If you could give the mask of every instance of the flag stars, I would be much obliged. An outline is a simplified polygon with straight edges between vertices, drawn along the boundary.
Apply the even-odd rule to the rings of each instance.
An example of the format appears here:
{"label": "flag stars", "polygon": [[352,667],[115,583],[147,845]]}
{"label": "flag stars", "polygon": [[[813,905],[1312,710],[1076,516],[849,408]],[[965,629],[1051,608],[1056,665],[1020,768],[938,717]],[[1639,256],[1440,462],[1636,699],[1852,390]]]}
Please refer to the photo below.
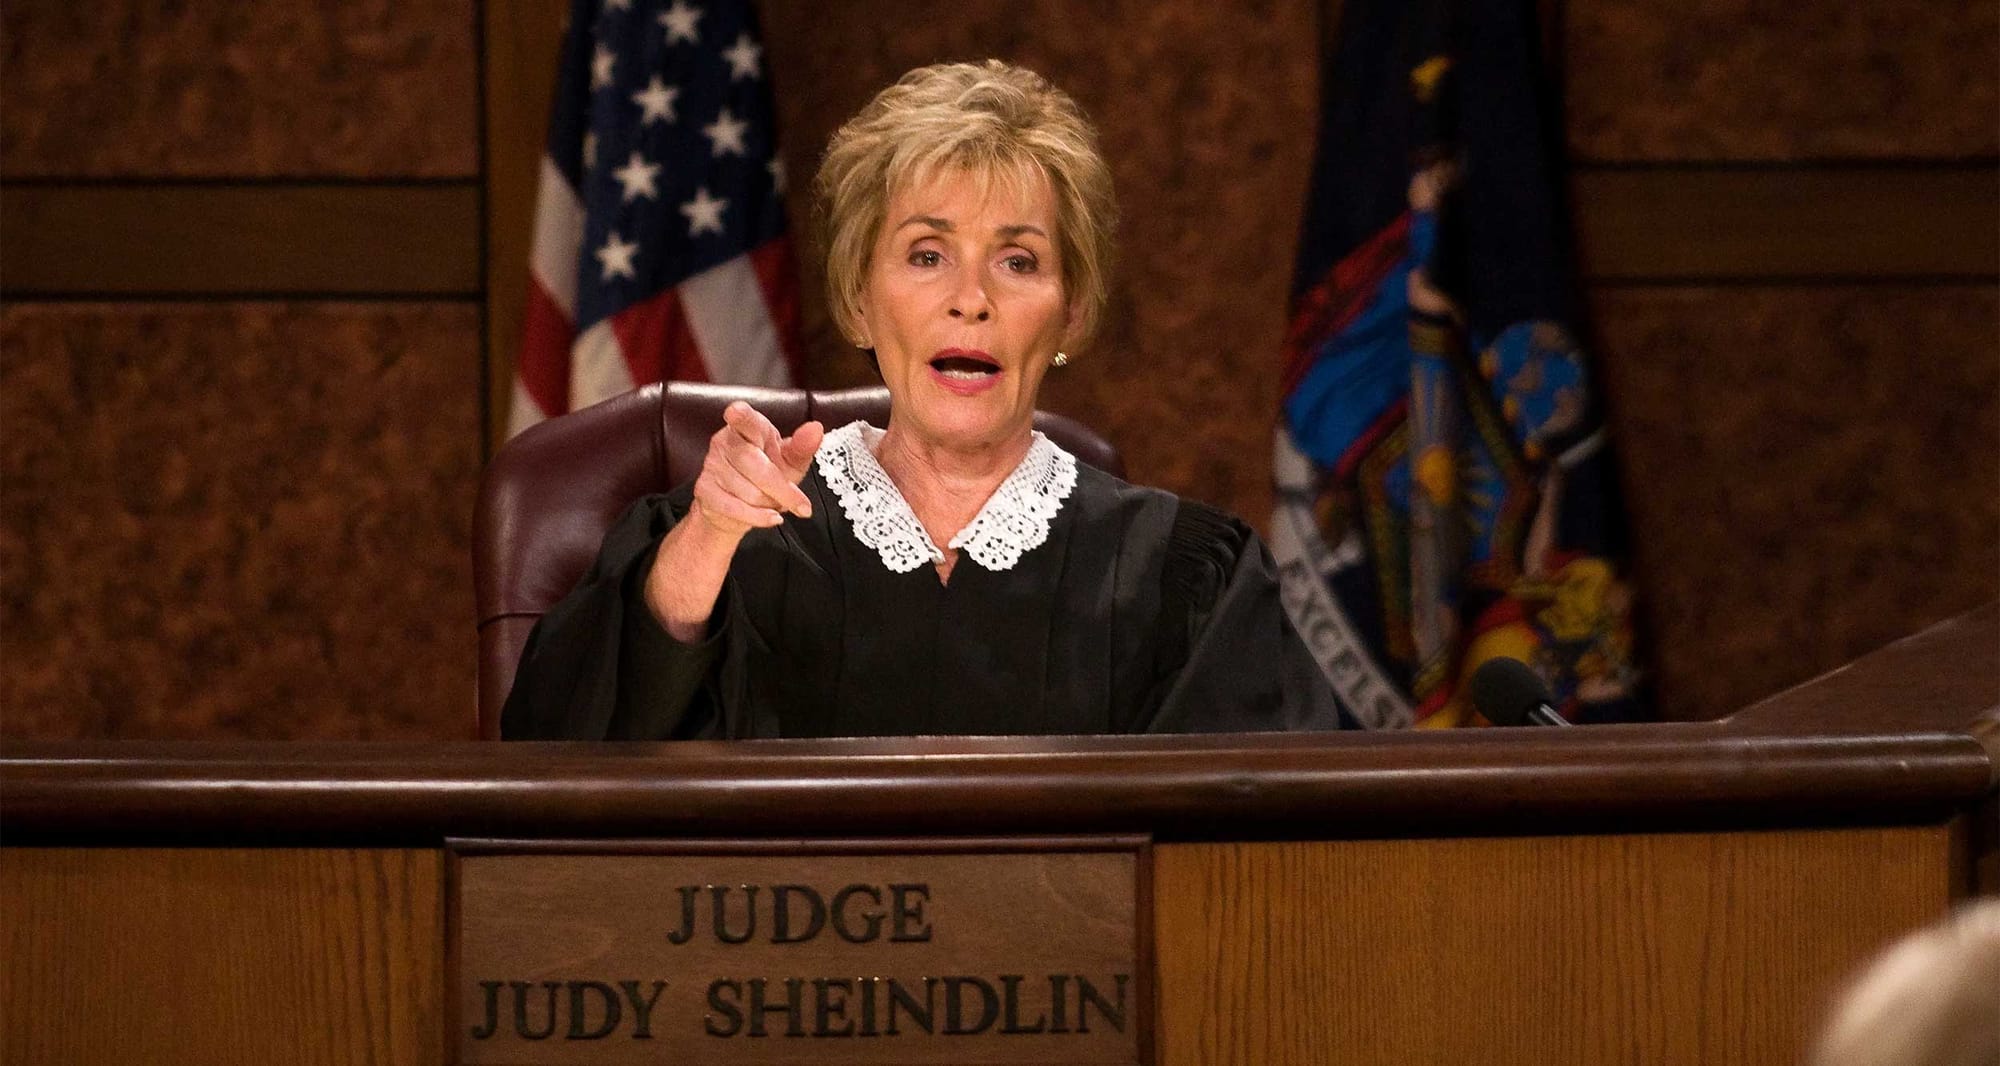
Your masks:
{"label": "flag stars", "polygon": [[600,43],[595,49],[592,60],[591,86],[593,91],[609,87],[615,82],[616,54]]}
{"label": "flag stars", "polygon": [[749,123],[736,119],[726,107],[721,112],[713,124],[703,127],[703,133],[711,140],[711,155],[718,157],[731,154],[744,156],[746,149],[743,139]]}
{"label": "flag stars", "polygon": [[725,198],[713,198],[706,187],[700,187],[694,200],[681,204],[679,209],[689,220],[689,236],[694,237],[706,232],[721,235],[724,231],[722,215],[729,201]]}
{"label": "flag stars", "polygon": [[628,203],[640,197],[657,198],[656,180],[662,168],[660,164],[647,162],[639,152],[633,151],[626,165],[613,171],[613,177],[623,186],[622,201]]}
{"label": "flag stars", "polygon": [[747,33],[739,36],[734,45],[722,53],[723,58],[728,62],[732,70],[731,81],[745,78],[756,79],[760,73],[760,60],[762,49]]}
{"label": "flag stars", "polygon": [[634,279],[636,275],[633,264],[633,258],[639,247],[636,242],[624,242],[614,230],[609,236],[605,244],[594,252],[601,265],[601,281],[608,282],[618,277]]}
{"label": "flag stars", "polygon": [[682,0],[675,0],[671,7],[657,16],[657,22],[667,30],[666,42],[670,45],[680,42],[694,44],[698,42],[697,24],[702,16],[702,11]]}
{"label": "flag stars", "polygon": [[680,89],[666,87],[659,75],[654,75],[644,90],[631,95],[631,99],[642,109],[641,126],[649,125],[655,121],[671,123],[678,120],[674,108]]}

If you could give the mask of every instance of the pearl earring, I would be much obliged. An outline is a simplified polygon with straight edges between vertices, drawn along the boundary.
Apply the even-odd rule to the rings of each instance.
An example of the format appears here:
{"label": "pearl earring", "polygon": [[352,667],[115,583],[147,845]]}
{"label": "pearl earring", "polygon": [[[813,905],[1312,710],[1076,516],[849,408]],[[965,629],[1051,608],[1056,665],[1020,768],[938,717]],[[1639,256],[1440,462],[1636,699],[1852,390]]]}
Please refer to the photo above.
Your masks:
{"label": "pearl earring", "polygon": [[1052,365],[1056,367],[1062,367],[1068,364],[1069,358],[1065,353],[1058,351],[1051,361]]}

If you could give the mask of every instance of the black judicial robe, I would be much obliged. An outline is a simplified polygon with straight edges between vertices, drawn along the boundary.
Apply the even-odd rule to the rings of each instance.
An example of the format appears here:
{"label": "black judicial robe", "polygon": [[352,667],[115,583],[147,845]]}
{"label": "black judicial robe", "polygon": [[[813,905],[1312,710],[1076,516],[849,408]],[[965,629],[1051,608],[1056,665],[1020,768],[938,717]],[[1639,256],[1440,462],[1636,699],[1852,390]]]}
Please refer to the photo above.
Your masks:
{"label": "black judicial robe", "polygon": [[646,739],[1210,732],[1332,729],[1352,725],[1281,608],[1273,561],[1252,530],[1225,513],[1079,465],[1077,485],[1052,521],[1047,540],[998,573],[962,553],[946,585],[929,564],[898,575],[855,536],[816,464],[801,485],[812,501],[814,517],[748,533],[732,563],[705,641],[687,645],[671,639],[645,606],[642,590],[658,544],[692,501],[692,485],[638,501],[616,522],[580,586],[547,613],[531,634],[502,718],[506,739]]}

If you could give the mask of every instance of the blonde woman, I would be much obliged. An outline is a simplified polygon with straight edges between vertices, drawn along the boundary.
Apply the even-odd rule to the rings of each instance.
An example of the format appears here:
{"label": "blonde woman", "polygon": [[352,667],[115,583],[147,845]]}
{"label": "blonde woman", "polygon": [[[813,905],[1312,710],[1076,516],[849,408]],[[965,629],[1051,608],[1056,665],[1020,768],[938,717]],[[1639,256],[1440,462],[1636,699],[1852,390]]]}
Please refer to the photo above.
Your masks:
{"label": "blonde woman", "polygon": [[833,137],[816,180],[831,310],[838,326],[872,358],[892,398],[888,425],[802,426],[788,439],[749,404],[732,405],[693,484],[634,506],[608,536],[597,564],[576,592],[548,613],[530,641],[502,721],[508,738],[626,739],[1336,729],[1343,715],[1280,608],[1272,561],[1255,536],[1233,517],[1162,491],[1134,487],[1084,465],[1032,428],[1042,381],[1086,344],[1104,304],[1116,206],[1094,129],[1072,100],[1033,72],[991,61],[920,68],[881,93]]}

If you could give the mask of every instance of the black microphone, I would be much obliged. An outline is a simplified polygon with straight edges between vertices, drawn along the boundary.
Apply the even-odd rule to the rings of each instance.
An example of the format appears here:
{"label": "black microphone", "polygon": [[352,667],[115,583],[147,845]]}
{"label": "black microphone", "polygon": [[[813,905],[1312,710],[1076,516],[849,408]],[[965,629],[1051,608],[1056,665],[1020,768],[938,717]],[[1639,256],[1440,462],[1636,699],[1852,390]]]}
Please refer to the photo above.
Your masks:
{"label": "black microphone", "polygon": [[1470,695],[1475,708],[1491,722],[1500,726],[1534,725],[1567,727],[1573,725],[1552,708],[1551,694],[1538,675],[1523,662],[1509,658],[1493,658],[1481,664],[1470,678]]}

